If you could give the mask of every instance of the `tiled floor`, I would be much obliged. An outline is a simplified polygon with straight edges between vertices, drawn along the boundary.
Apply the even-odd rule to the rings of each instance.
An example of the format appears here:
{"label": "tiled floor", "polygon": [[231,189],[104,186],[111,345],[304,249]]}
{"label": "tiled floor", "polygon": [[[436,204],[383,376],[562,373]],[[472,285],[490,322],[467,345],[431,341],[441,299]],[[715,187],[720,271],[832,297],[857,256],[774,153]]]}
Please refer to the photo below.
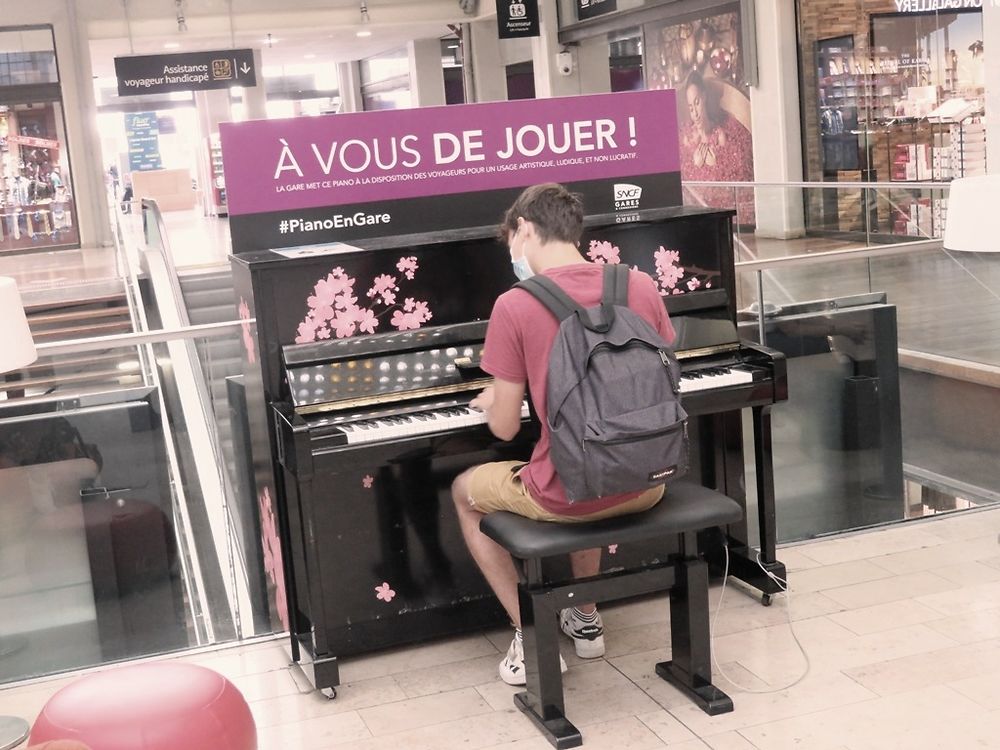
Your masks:
{"label": "tiled floor", "polygon": [[[564,648],[570,667],[565,679],[568,716],[582,729],[586,748],[671,748],[675,750],[900,750],[994,748],[1000,741],[1000,509],[988,509],[786,548],[778,556],[788,565],[793,589],[790,608],[795,634],[808,655],[809,675],[797,682],[807,665],[787,625],[789,604],[782,596],[768,609],[734,586],[728,586],[716,627],[715,650],[722,672],[715,680],[735,699],[735,712],[709,718],[652,673],[654,663],[668,657],[668,612],[662,597],[603,608],[609,651],[604,659],[584,663]],[[339,696],[331,702],[311,691],[288,665],[280,640],[181,657],[227,674],[244,693],[256,718],[261,750],[348,748],[399,750],[484,749],[547,750],[548,744],[512,705],[513,689],[499,681],[495,668],[510,639],[508,631],[492,631],[344,661]],[[0,712],[34,719],[46,698],[73,677],[0,690]],[[718,601],[720,586],[714,585],[712,600]]]}

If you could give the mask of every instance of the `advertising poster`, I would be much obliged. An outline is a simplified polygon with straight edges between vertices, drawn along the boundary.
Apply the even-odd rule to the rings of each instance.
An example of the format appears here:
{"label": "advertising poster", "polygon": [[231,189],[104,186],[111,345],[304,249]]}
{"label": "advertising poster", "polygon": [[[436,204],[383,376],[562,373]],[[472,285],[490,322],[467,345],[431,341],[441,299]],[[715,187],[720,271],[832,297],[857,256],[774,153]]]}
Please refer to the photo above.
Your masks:
{"label": "advertising poster", "polygon": [[162,164],[159,146],[159,130],[157,117],[154,111],[144,113],[125,113],[125,129],[128,148],[130,171],[141,171],[161,169]]}
{"label": "advertising poster", "polygon": [[588,214],[614,213],[623,221],[634,220],[641,209],[680,205],[681,196],[675,92],[665,90],[426,108],[220,124],[233,249],[236,253],[496,224],[524,186],[546,182],[560,182],[583,194]]}
{"label": "advertising poster", "polygon": [[[739,7],[735,3],[723,12],[713,9],[712,13],[678,22],[650,24],[646,26],[647,60],[647,86],[652,89],[675,89],[677,93],[682,177],[684,181],[752,181],[754,176],[749,93],[744,76]],[[733,189],[692,187],[685,190],[687,202],[721,208],[734,208]],[[753,209],[752,190],[744,190],[749,206],[739,206],[741,223],[752,223]]]}

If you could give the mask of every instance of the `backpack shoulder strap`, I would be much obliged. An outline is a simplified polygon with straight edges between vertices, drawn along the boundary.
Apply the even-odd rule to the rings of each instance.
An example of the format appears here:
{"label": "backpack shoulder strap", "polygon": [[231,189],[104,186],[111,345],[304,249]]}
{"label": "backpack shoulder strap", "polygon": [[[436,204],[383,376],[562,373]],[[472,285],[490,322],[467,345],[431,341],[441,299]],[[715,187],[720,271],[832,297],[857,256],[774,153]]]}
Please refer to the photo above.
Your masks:
{"label": "backpack shoulder strap", "polygon": [[589,321],[585,310],[570,297],[553,281],[544,276],[536,275],[517,283],[513,287],[523,289],[541,302],[560,322],[577,313],[582,321]]}
{"label": "backpack shoulder strap", "polygon": [[621,264],[606,264],[604,268],[602,302],[602,307],[613,306],[628,306],[628,295],[629,269],[627,265]]}

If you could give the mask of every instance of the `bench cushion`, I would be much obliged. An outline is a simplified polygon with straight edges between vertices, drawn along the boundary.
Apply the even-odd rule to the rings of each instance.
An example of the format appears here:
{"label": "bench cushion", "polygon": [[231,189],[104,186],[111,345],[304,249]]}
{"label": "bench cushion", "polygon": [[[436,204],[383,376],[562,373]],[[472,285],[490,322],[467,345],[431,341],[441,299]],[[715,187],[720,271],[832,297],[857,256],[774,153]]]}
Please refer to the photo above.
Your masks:
{"label": "bench cushion", "polygon": [[574,551],[669,536],[739,521],[743,516],[743,510],[736,501],[721,493],[690,482],[681,481],[670,484],[664,497],[656,506],[643,512],[584,523],[556,523],[530,520],[508,512],[491,512],[480,521],[480,529],[519,559],[543,558]]}

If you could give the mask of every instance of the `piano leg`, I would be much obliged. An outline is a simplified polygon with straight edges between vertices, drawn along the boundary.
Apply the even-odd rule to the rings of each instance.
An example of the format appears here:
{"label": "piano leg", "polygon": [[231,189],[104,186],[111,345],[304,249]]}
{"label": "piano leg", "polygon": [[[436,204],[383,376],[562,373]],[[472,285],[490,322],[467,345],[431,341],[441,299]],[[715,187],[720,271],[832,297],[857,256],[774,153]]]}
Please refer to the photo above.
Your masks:
{"label": "piano leg", "polygon": [[[752,416],[756,478],[759,544],[755,546],[750,541],[749,525],[746,518],[727,528],[729,575],[762,592],[761,602],[766,606],[770,605],[772,596],[784,589],[771,575],[786,580],[785,566],[776,560],[776,515],[772,457],[770,404],[751,408]],[[713,416],[712,431],[702,443],[702,456],[713,456],[714,460],[701,473],[707,485],[721,488],[747,508],[746,496],[742,491],[744,475],[742,445],[742,428],[738,412]],[[704,552],[715,573],[721,572],[724,563],[722,545],[715,545],[705,539]],[[738,446],[738,450],[722,450],[722,444]]]}
{"label": "piano leg", "polygon": [[760,547],[760,558],[763,563],[768,564],[775,562],[776,552],[776,519],[774,486],[770,405],[753,407],[754,450],[755,454]]}
{"label": "piano leg", "polygon": [[[787,575],[784,565],[776,560],[776,513],[773,468],[771,420],[771,404],[752,407],[759,530],[759,558],[760,566],[769,573],[783,581],[787,580]],[[762,603],[767,607],[771,602],[771,595],[784,589],[770,576],[765,574],[761,585],[756,585],[762,592]]]}

